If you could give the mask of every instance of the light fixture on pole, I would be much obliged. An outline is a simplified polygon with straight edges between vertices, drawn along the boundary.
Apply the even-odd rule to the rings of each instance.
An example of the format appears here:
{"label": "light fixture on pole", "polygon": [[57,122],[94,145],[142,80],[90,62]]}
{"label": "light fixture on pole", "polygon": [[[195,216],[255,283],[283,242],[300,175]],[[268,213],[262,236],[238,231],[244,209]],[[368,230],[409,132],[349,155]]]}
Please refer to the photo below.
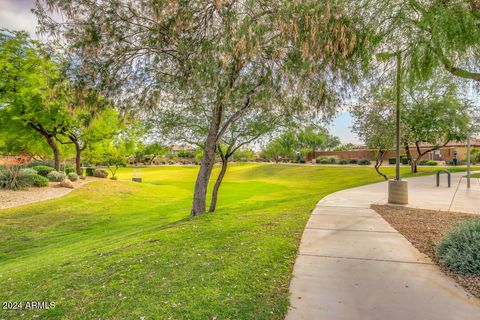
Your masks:
{"label": "light fixture on pole", "polygon": [[390,180],[388,183],[388,203],[393,204],[408,204],[408,181],[401,180],[400,171],[400,140],[401,106],[401,94],[402,74],[401,70],[402,60],[401,52],[397,51],[394,55],[396,56],[396,62],[397,66],[396,75],[396,169],[395,180]]}

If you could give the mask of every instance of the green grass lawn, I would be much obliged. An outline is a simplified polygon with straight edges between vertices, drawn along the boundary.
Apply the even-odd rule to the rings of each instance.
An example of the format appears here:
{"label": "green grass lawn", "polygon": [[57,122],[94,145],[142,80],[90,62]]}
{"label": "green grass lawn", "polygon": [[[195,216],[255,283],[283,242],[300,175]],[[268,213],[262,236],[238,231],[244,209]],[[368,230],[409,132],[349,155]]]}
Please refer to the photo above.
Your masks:
{"label": "green grass lawn", "polygon": [[[19,319],[23,313],[27,319],[37,316],[43,319],[176,319],[283,319],[288,307],[288,288],[299,241],[310,212],[321,198],[334,191],[383,180],[369,167],[341,167],[258,164],[232,164],[221,188],[217,212],[190,219],[189,214],[193,185],[198,167],[166,167],[142,169],[143,183],[107,180],[90,183],[61,198],[22,207],[0,211],[0,301],[54,301],[56,309],[46,310],[0,311],[0,319]],[[119,178],[129,180],[132,176],[132,168],[119,170]],[[421,175],[430,173],[439,168],[421,168]],[[394,168],[385,168],[391,176]]]}

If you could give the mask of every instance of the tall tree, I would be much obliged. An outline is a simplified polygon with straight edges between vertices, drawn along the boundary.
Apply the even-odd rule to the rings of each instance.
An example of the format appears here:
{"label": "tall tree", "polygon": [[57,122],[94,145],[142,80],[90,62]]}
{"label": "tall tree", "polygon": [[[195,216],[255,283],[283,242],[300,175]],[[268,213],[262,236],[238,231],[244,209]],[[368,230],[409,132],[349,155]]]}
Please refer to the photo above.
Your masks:
{"label": "tall tree", "polygon": [[402,67],[408,75],[407,79],[413,82],[420,80],[428,81],[436,70],[442,69],[459,78],[473,80],[478,83],[480,79],[479,61],[480,57],[480,3],[476,0],[394,0],[392,1],[377,1],[378,5],[374,17],[377,27],[377,33],[382,35],[384,40],[380,48],[384,51],[401,52],[404,63]]}
{"label": "tall tree", "polygon": [[[173,1],[169,0],[132,2],[91,0],[43,0],[36,8],[42,30],[60,36],[66,50],[76,50],[80,47],[93,58],[91,65],[96,67],[102,78],[100,84],[116,97],[125,106],[160,107],[161,112],[166,108],[175,108],[180,105],[203,105],[208,107],[208,130],[203,139],[204,153],[196,181],[191,215],[205,213],[207,186],[215,160],[217,144],[231,125],[250,111],[252,104],[268,100],[275,105],[299,111],[314,108],[328,114],[334,112],[336,92],[342,79],[356,80],[359,63],[367,61],[370,51],[363,49],[376,41],[362,18],[363,5],[355,1],[256,1],[252,0],[234,1]],[[56,23],[48,15],[48,10],[62,12],[65,21]]]}
{"label": "tall tree", "polygon": [[403,114],[402,118],[403,130],[403,139],[408,146],[413,145],[416,150],[416,156],[411,158],[411,162],[412,172],[417,172],[417,164],[425,155],[446,145],[452,141],[465,141],[468,136],[468,132],[471,125],[471,121],[472,109],[470,103],[466,100],[460,99],[457,87],[452,83],[445,84],[438,80],[408,90],[405,97],[406,101],[403,107]]}
{"label": "tall tree", "polygon": [[0,80],[0,113],[1,129],[9,131],[32,130],[43,137],[53,152],[54,157],[55,169],[60,171],[60,151],[56,138],[66,132],[72,119],[64,104],[65,91],[64,82],[60,76],[59,65],[51,59],[51,54],[39,42],[29,39],[26,34],[19,32],[0,31],[0,72],[2,76]]}
{"label": "tall tree", "polygon": [[262,151],[262,157],[273,160],[277,163],[283,158],[290,158],[296,155],[296,149],[298,145],[297,138],[295,132],[291,130],[288,130],[268,143]]}
{"label": "tall tree", "polygon": [[280,120],[281,118],[273,114],[266,112],[259,112],[256,114],[251,114],[242,118],[231,125],[217,146],[218,154],[221,160],[221,168],[213,188],[209,211],[210,213],[215,211],[217,202],[219,189],[225,175],[230,158],[241,148],[253,142],[262,136],[279,128],[281,124]]}
{"label": "tall tree", "polygon": [[352,107],[351,113],[354,119],[352,129],[365,143],[368,148],[375,150],[375,170],[386,180],[388,180],[387,175],[379,170],[383,163],[386,152],[394,148],[395,144],[395,106],[394,102],[391,98],[392,96],[391,92],[378,92],[375,87],[371,91],[366,97],[363,97],[360,103]]}

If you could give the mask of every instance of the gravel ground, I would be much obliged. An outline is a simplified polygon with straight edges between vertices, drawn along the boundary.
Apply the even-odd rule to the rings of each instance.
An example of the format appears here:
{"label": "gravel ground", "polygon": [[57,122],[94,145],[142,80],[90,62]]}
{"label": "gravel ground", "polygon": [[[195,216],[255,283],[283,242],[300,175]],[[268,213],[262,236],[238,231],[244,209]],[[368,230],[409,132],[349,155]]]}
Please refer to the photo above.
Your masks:
{"label": "gravel ground", "polygon": [[[60,187],[58,182],[50,182],[48,187],[34,187],[24,190],[13,191],[11,190],[0,190],[0,209],[10,208],[22,205],[33,203],[60,197],[69,193],[74,189]],[[76,188],[88,182],[95,180],[94,178],[89,177],[84,180],[78,180],[73,183]]]}
{"label": "gravel ground", "polygon": [[394,228],[407,238],[419,251],[429,256],[440,268],[444,273],[451,277],[473,295],[480,299],[480,276],[470,276],[464,275],[454,272],[439,264],[435,254],[435,248],[437,244],[446,233],[455,225],[469,219],[480,219],[479,215],[462,213],[408,208],[384,205],[372,205],[372,208],[377,212]]}

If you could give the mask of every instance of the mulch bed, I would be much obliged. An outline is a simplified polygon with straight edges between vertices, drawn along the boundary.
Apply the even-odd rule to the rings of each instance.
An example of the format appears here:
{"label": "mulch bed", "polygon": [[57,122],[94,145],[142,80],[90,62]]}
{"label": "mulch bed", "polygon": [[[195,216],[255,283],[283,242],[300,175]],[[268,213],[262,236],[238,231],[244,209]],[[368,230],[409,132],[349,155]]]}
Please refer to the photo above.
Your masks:
{"label": "mulch bed", "polygon": [[436,245],[451,228],[456,225],[470,219],[480,219],[479,215],[463,213],[409,208],[384,205],[372,205],[372,209],[379,213],[389,224],[407,238],[418,250],[431,258],[440,268],[444,273],[451,277],[475,297],[480,298],[480,276],[469,276],[457,273],[439,264],[435,252]]}

